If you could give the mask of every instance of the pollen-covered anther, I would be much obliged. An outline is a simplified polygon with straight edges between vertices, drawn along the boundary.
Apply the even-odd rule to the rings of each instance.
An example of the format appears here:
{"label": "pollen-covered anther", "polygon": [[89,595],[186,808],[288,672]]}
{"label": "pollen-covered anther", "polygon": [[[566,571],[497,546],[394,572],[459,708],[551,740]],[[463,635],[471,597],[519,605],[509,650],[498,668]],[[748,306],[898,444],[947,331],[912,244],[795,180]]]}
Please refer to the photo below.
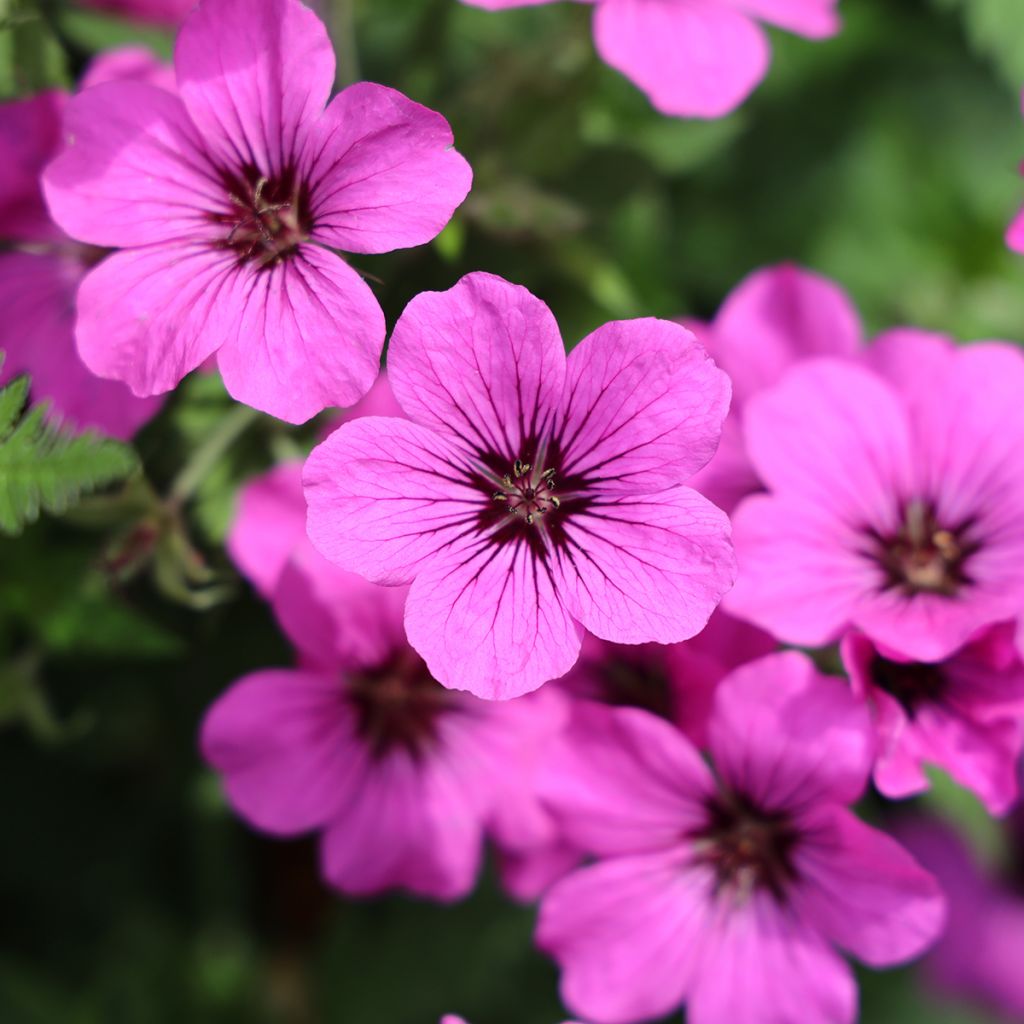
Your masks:
{"label": "pollen-covered anther", "polygon": [[533,525],[539,518],[560,507],[561,502],[554,492],[555,469],[548,469],[538,473],[530,463],[517,459],[513,465],[512,471],[502,477],[503,489],[494,492],[491,499],[505,503],[509,513],[525,520],[528,525]]}

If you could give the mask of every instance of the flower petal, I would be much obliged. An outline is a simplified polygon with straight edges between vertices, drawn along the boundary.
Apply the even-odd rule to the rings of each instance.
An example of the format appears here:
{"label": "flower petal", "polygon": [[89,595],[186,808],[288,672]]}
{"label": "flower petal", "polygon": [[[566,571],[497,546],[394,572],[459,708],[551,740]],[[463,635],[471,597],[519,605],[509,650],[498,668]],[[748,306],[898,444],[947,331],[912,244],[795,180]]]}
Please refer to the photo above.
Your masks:
{"label": "flower petal", "polygon": [[690,332],[673,322],[650,318],[609,323],[597,329],[574,348],[569,357],[564,407],[555,432],[562,446],[562,476],[586,479],[587,485],[606,493],[640,493],[661,490],[684,482],[708,462],[717,448],[731,393],[729,381]]}
{"label": "flower petal", "polygon": [[215,226],[206,219],[205,212],[224,207],[224,188],[180,99],[156,85],[133,81],[116,81],[89,88],[69,100],[65,115],[66,149],[47,167],[42,180],[52,218],[72,237],[98,246],[138,246],[178,239],[190,241],[212,235]]}
{"label": "flower petal", "polygon": [[214,703],[203,720],[200,742],[204,758],[223,776],[228,797],[238,813],[260,829],[280,835],[297,834],[324,824],[335,814],[351,789],[358,786],[365,764],[365,752],[354,736],[354,724],[336,673],[324,674],[270,669],[242,678]]}
{"label": "flower petal", "polygon": [[603,59],[631,80],[646,93],[654,106],[665,114],[686,117],[718,118],[736,109],[763,78],[769,62],[769,48],[763,33],[747,16],[715,0],[688,0],[678,3],[661,0],[605,0],[596,6],[594,26],[596,48]]}
{"label": "flower petal", "polygon": [[176,41],[175,60],[179,92],[193,122],[222,166],[233,169],[252,165],[264,175],[282,171],[299,157],[309,123],[322,113],[334,82],[335,56],[322,21],[299,0],[262,0],[257,5],[248,0],[205,0],[186,20]]}
{"label": "flower petal", "polygon": [[84,269],[77,262],[54,255],[13,252],[0,255],[0,307],[5,311],[0,323],[0,348],[6,355],[0,379],[6,380],[23,373],[30,374],[33,399],[52,402],[52,415],[80,429],[95,428],[112,437],[128,439],[160,410],[161,400],[135,397],[123,384],[94,376],[82,363],[74,346],[75,293]]}
{"label": "flower petal", "polygon": [[59,90],[47,90],[33,96],[0,104],[0,222],[5,240],[20,242],[48,242],[60,234],[51,221],[40,188],[40,174],[59,149],[62,135],[61,120],[67,97]]}
{"label": "flower petal", "polygon": [[374,295],[361,277],[337,256],[313,245],[303,245],[289,260],[277,266],[249,272],[249,287],[243,304],[235,311],[239,322],[218,352],[218,365],[228,391],[240,401],[291,423],[302,423],[327,407],[352,405],[368,392],[377,377],[385,333],[384,316]]}
{"label": "flower petal", "polygon": [[148,47],[137,45],[125,45],[101,52],[91,60],[79,82],[79,90],[90,88],[106,82],[127,80],[147,82],[176,93],[176,81],[173,67],[159,58]]}
{"label": "flower petal", "polygon": [[733,671],[720,683],[708,727],[709,746],[716,768],[726,785],[750,798],[761,810],[791,810],[822,801],[851,803],[865,790],[874,750],[873,737],[867,712],[841,680],[819,674],[808,657],[798,652],[781,652],[753,661]]}
{"label": "flower petal", "polygon": [[758,473],[771,490],[826,510],[852,527],[873,527],[883,535],[899,531],[899,501],[909,493],[912,478],[911,436],[907,416],[894,390],[867,369],[836,359],[819,358],[794,366],[777,385],[754,396],[745,408],[744,422],[747,449]]}
{"label": "flower petal", "polygon": [[690,488],[676,487],[645,498],[600,498],[577,511],[564,504],[565,517],[557,521],[557,593],[575,618],[602,639],[623,643],[659,642],[670,643],[688,639],[700,631],[735,579],[736,569],[727,516]]}
{"label": "flower petal", "polygon": [[736,585],[725,598],[722,606],[733,615],[749,620],[788,643],[819,647],[838,639],[863,597],[877,591],[878,577],[872,566],[857,554],[857,534],[830,515],[797,498],[785,499],[756,494],[742,502],[732,516],[734,542],[740,570]]}
{"label": "flower petal", "polygon": [[509,461],[499,472],[507,473],[515,459],[534,457],[525,447],[547,432],[562,396],[566,360],[559,330],[548,307],[527,290],[487,273],[468,274],[447,292],[423,292],[410,302],[394,329],[388,352],[389,381],[400,405],[411,418],[461,442],[475,452],[498,454]]}
{"label": "flower petal", "polygon": [[507,543],[477,542],[463,544],[429,563],[415,578],[408,598],[405,623],[409,642],[423,656],[434,677],[448,688],[469,691],[484,699],[505,700],[534,690],[547,681],[567,673],[579,656],[582,631],[564,607],[547,561],[532,550],[528,541],[520,538]]}
{"label": "flower petal", "polygon": [[589,701],[576,702],[570,722],[543,765],[539,788],[542,799],[554,809],[567,841],[583,851],[602,856],[642,853],[676,846],[683,835],[707,823],[707,801],[715,789],[709,769],[690,742],[672,724],[637,708],[610,707]]}
{"label": "flower petal", "polygon": [[332,562],[380,584],[410,583],[427,559],[459,538],[476,534],[478,513],[484,498],[470,486],[461,461],[463,456],[437,433],[407,420],[373,416],[343,424],[311,453],[305,467],[303,479],[309,509],[308,534],[315,547]]}
{"label": "flower petal", "polygon": [[758,891],[742,906],[721,906],[721,911],[703,936],[703,957],[688,1005],[687,1021],[696,1024],[853,1024],[857,1014],[857,994],[853,975],[846,963],[823,941],[819,934],[766,891]]}
{"label": "flower petal", "polygon": [[264,598],[270,597],[292,553],[306,537],[305,525],[306,509],[302,488],[302,462],[287,462],[248,482],[239,492],[234,519],[225,544],[233,562]]}
{"label": "flower petal", "polygon": [[[566,1004],[578,1015],[605,1024],[621,1024],[661,1017],[679,1007],[693,984],[705,939],[713,882],[710,872],[686,867],[686,853],[677,849],[653,854],[615,858],[574,872],[551,888],[542,901],[535,942],[562,967],[561,994]],[[734,1020],[723,1016],[713,1021]]]}
{"label": "flower petal", "polygon": [[233,256],[200,246],[182,244],[126,250],[109,256],[85,277],[78,292],[77,347],[82,360],[95,375],[124,381],[136,395],[153,395],[173,389],[186,374],[198,366],[238,329],[238,310],[246,300],[246,275],[236,266]]}
{"label": "flower petal", "polygon": [[402,620],[407,588],[378,586],[355,574],[341,570],[318,554],[304,537],[303,541],[283,570],[273,595],[272,605],[284,632],[304,657],[316,664],[354,670],[379,667],[394,653],[406,647]]}
{"label": "flower petal", "polygon": [[829,279],[794,265],[782,265],[756,271],[733,289],[718,313],[712,328],[710,352],[732,379],[736,405],[763,389],[777,383],[787,369],[798,361],[815,356],[853,356],[859,351],[862,331],[857,311],[844,291]]}
{"label": "flower petal", "polygon": [[422,763],[404,753],[397,752],[374,763],[324,834],[321,849],[322,870],[328,881],[344,893],[359,896],[375,895],[391,888],[403,888],[420,895],[441,900],[452,900],[465,896],[474,884],[481,860],[483,838],[482,815],[473,784],[462,772],[471,767],[439,754]]}
{"label": "flower petal", "polygon": [[473,173],[464,158],[454,150],[451,128],[445,118],[394,90],[370,83],[356,83],[343,90],[328,106],[310,143],[310,185],[314,237],[328,246],[356,253],[378,253],[425,244],[440,232],[469,192]]}
{"label": "flower petal", "polygon": [[919,955],[939,937],[945,923],[945,901],[936,879],[916,863],[909,853],[892,838],[865,824],[844,807],[816,813],[808,831],[811,837],[797,847],[795,869],[799,873],[800,908],[831,940],[872,967],[892,966]]}

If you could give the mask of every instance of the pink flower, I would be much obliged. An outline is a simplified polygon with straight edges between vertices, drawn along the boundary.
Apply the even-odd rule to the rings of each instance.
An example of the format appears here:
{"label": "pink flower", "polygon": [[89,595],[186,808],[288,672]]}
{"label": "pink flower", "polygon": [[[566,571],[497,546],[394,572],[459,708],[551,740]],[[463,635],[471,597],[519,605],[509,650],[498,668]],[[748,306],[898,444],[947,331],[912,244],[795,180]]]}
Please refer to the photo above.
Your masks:
{"label": "pink flower", "polygon": [[197,4],[198,0],[79,0],[88,6],[114,14],[136,19],[140,21],[174,25],[179,23]]}
{"label": "pink flower", "polygon": [[879,746],[873,777],[879,790],[888,797],[901,798],[927,790],[928,782],[921,764],[934,763],[979,796],[993,814],[1004,814],[1018,797],[1017,766],[1024,743],[1024,665],[1015,647],[1012,623],[991,628],[944,661],[933,663],[915,662],[885,648],[878,648],[864,634],[852,633],[842,641],[843,661],[853,683],[854,692],[872,707]]}
{"label": "pink flower", "polygon": [[[0,350],[6,352],[0,383],[25,373],[31,375],[33,400],[51,402],[52,414],[78,428],[94,428],[112,436],[127,440],[157,412],[162,403],[159,399],[134,397],[123,384],[99,379],[85,367],[77,354],[74,341],[75,295],[81,281],[103,252],[73,242],[50,220],[38,181],[44,168],[60,149],[61,119],[68,98],[63,93],[51,91],[26,99],[0,104],[0,235],[11,247],[0,255],[0,302],[5,314],[0,320]],[[123,77],[160,79],[165,69],[147,49],[133,47],[102,54],[92,63],[81,83],[84,88],[98,81]]]}
{"label": "pink flower", "polygon": [[[816,40],[838,32],[837,0],[588,0],[595,4],[594,31],[596,48],[602,59],[640,87],[657,109],[666,114],[685,117],[716,118],[729,113],[741,104],[765,76],[770,58],[768,41],[759,20]],[[554,0],[462,0],[468,4],[490,10],[539,5]]]}
{"label": "pink flower", "polygon": [[344,425],[310,455],[305,474],[310,538],[322,553],[340,566],[383,584],[412,583],[404,619],[410,642],[444,685],[496,699],[514,697],[566,672],[578,658],[583,627],[604,639],[622,643],[677,642],[699,632],[735,576],[727,517],[682,483],[711,457],[730,398],[728,381],[686,330],[654,318],[608,324],[587,337],[567,356],[549,308],[524,289],[487,274],[471,274],[446,293],[423,293],[411,301],[396,327],[389,347],[389,380],[409,420],[365,419]]}
{"label": "pink flower", "polygon": [[742,427],[744,406],[759,392],[777,383],[790,367],[803,360],[817,356],[855,357],[862,348],[862,329],[856,309],[841,288],[827,278],[788,263],[755,271],[730,292],[711,324],[697,326],[696,333],[721,368],[730,376],[733,384],[733,404],[723,430],[722,442],[713,460],[692,480],[692,485],[729,513],[742,499],[760,489],[760,484],[744,448]]}
{"label": "pink flower", "polygon": [[447,691],[432,679],[422,661],[406,644],[402,627],[403,588],[381,588],[331,566],[313,551],[304,537],[300,465],[280,466],[244,489],[229,548],[242,569],[271,600],[280,623],[298,651],[298,667],[258,671],[236,682],[210,709],[201,728],[203,756],[222,776],[231,806],[254,827],[281,837],[319,830],[323,876],[348,895],[368,895],[398,886],[442,901],[462,897],[472,888],[478,871],[485,833],[534,841],[532,810],[519,796],[523,769],[561,725],[560,706],[548,693],[501,706]]}
{"label": "pink flower", "polygon": [[69,103],[66,122],[68,147],[47,170],[44,181],[52,215],[69,234],[90,244],[122,248],[90,273],[80,288],[77,339],[82,358],[98,375],[124,381],[139,395],[166,392],[214,352],[226,387],[238,399],[290,422],[301,422],[330,405],[351,405],[366,392],[377,375],[384,336],[384,317],[373,294],[354,269],[327,248],[371,254],[423,244],[440,232],[469,190],[471,169],[453,148],[450,127],[441,116],[382,86],[360,83],[345,89],[324,109],[333,82],[334,58],[324,26],[299,0],[204,0],[181,29],[174,58],[180,99],[146,84],[118,82],[94,87]]}
{"label": "pink flower", "polygon": [[841,681],[820,676],[805,655],[789,652],[769,656],[736,670],[721,684],[708,732],[714,774],[682,734],[644,711],[581,705],[567,740],[558,747],[545,779],[545,792],[577,843],[600,859],[556,884],[543,900],[536,938],[562,967],[562,994],[569,1008],[601,1024],[622,1024],[663,1016],[685,1001],[690,1024],[849,1024],[856,1016],[855,978],[834,946],[875,967],[891,966],[921,953],[942,931],[943,901],[936,882],[891,838],[864,824],[846,808],[864,789],[870,765],[871,735],[865,712]]}
{"label": "pink flower", "polygon": [[924,973],[933,987],[949,995],[968,999],[998,1014],[1009,1023],[1024,1020],[1024,973],[1020,970],[1024,952],[1024,902],[1019,895],[984,871],[958,837],[937,821],[917,820],[900,828],[900,838],[923,864],[937,876],[947,897],[949,910],[948,924],[942,937],[923,962]]}
{"label": "pink flower", "polygon": [[935,662],[947,658],[983,627],[1016,617],[1024,601],[1024,354],[1002,342],[978,344],[959,350],[941,337],[905,330],[884,335],[864,356],[871,369],[832,359],[813,360],[791,369],[778,385],[752,398],[744,412],[747,451],[770,493],[748,498],[734,514],[734,528],[742,575],[726,606],[790,643],[813,646],[832,642],[851,626],[909,659]]}

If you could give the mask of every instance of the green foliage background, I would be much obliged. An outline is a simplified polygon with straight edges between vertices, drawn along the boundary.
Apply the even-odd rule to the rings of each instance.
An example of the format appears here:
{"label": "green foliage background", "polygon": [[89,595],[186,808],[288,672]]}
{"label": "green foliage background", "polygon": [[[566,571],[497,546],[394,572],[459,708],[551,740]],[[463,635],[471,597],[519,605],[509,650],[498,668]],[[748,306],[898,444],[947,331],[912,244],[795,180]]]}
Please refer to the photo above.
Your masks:
{"label": "green foliage background", "polygon": [[[253,835],[231,817],[194,747],[202,710],[239,674],[290,658],[268,612],[233,574],[221,546],[238,483],[278,459],[303,453],[315,434],[234,410],[215,377],[187,381],[136,443],[145,470],[124,485],[0,543],[0,1018],[1,1024],[434,1024],[443,1010],[458,1010],[478,1024],[548,1024],[561,1019],[553,970],[530,946],[532,912],[505,902],[489,877],[470,901],[448,909],[397,898],[362,904],[338,900],[319,885],[312,842],[278,842]],[[710,316],[732,285],[757,265],[792,259],[833,276],[850,290],[871,330],[907,322],[968,337],[1024,338],[1024,261],[1005,251],[1001,234],[1024,194],[1016,169],[1024,151],[1018,96],[1024,81],[1024,4],[1019,0],[842,0],[845,32],[821,45],[773,32],[775,59],[767,83],[737,115],[711,124],[667,120],[593,55],[587,8],[572,3],[489,15],[448,0],[323,0],[340,34],[354,10],[355,37],[339,39],[343,78],[364,77],[390,85],[445,113],[477,175],[471,199],[433,247],[357,261],[370,274],[391,324],[415,292],[449,287],[464,272],[485,268],[527,285],[553,307],[570,342],[608,319],[652,314]],[[8,95],[71,82],[91,52],[141,38],[169,56],[170,36],[47,0],[0,0],[0,91]],[[929,997],[909,970],[863,978],[863,1020],[869,1024],[978,1024],[986,1018]],[[1007,855],[1002,834],[942,786],[932,804],[961,820],[990,855]]]}

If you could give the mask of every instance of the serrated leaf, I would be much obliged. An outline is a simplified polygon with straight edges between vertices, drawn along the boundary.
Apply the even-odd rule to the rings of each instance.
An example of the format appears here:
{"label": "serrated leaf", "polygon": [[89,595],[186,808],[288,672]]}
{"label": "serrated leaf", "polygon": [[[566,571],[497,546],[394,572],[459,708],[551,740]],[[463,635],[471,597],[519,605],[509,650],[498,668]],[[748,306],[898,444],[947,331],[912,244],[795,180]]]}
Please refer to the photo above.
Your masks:
{"label": "serrated leaf", "polygon": [[0,530],[11,535],[20,533],[24,526],[36,520],[42,510],[55,514],[64,512],[86,494],[130,476],[137,468],[138,458],[130,446],[89,431],[75,434],[46,419],[47,405],[37,405],[21,416],[29,383],[23,376],[0,390]]}

